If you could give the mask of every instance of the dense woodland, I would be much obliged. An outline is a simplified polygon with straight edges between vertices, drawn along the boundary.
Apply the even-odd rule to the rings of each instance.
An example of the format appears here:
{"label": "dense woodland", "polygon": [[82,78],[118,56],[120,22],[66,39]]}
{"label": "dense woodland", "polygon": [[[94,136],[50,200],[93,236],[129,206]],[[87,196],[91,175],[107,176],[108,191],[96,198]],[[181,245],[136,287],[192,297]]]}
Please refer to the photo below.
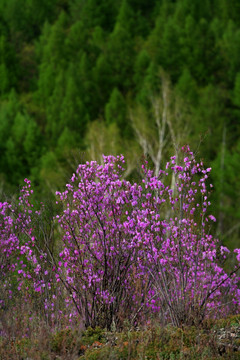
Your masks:
{"label": "dense woodland", "polygon": [[44,0],[0,0],[0,184],[2,194],[14,194],[26,176],[32,180],[42,197],[47,197],[62,188],[75,169],[77,163],[91,159],[100,160],[100,154],[124,154],[127,160],[127,175],[131,178],[139,177],[138,164],[144,154],[158,170],[169,155],[177,154],[182,145],[189,144],[194,152],[212,168],[212,182],[214,186],[212,211],[218,219],[215,231],[222,240],[230,246],[238,243],[240,232],[240,135],[240,3],[236,0]]}

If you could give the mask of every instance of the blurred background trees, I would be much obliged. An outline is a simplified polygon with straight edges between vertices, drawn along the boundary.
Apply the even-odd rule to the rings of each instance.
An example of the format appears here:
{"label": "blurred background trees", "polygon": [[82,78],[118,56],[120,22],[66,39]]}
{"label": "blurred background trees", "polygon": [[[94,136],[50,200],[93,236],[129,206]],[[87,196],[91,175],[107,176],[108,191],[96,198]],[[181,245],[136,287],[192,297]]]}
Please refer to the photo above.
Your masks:
{"label": "blurred background trees", "polygon": [[179,147],[187,143],[213,170],[212,180],[215,190],[213,195],[214,213],[219,220],[216,231],[223,241],[236,243],[240,236],[239,188],[240,140],[240,7],[237,0],[176,0],[147,1],[127,0],[42,0],[0,0],[0,192],[13,193],[25,177],[30,177],[38,188],[40,194],[53,193],[62,186],[71,175],[77,163],[83,160],[100,158],[101,153],[111,154],[123,153],[127,160],[128,177],[138,176],[138,164],[143,152],[157,168],[171,154],[176,154]]}

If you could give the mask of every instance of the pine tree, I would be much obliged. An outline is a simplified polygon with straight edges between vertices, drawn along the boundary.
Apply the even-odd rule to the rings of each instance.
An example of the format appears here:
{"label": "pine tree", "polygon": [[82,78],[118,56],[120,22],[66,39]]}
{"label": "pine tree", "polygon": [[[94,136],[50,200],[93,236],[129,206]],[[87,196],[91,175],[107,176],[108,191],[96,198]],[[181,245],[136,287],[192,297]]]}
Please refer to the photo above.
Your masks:
{"label": "pine tree", "polygon": [[150,63],[150,58],[148,53],[144,47],[137,57],[135,62],[134,69],[134,82],[136,86],[136,90],[137,89],[141,86],[143,77],[146,73],[148,67]]}
{"label": "pine tree", "polygon": [[5,154],[6,158],[6,164],[8,171],[8,175],[12,183],[18,184],[24,177],[28,176],[32,167],[36,166],[41,151],[40,147],[41,139],[40,131],[37,126],[33,119],[30,118],[28,114],[19,111],[16,115],[13,122],[9,138],[7,139],[6,144]]}
{"label": "pine tree", "polygon": [[136,55],[134,45],[134,40],[131,34],[130,30],[134,25],[134,17],[132,12],[126,1],[124,0],[120,9],[113,31],[110,36],[108,42],[107,56],[111,67],[111,75],[115,86],[122,90],[131,88],[132,84],[131,74]]}
{"label": "pine tree", "polygon": [[127,112],[125,100],[120,92],[117,88],[114,88],[110,97],[109,101],[105,107],[105,116],[107,124],[109,125],[113,123],[116,123],[119,129],[120,129],[121,135],[126,137],[127,136],[129,131],[130,131],[127,120]]}
{"label": "pine tree", "polygon": [[46,132],[48,136],[48,140],[51,145],[57,144],[56,143],[56,142],[63,129],[63,125],[61,124],[60,123],[60,118],[59,116],[61,107],[64,99],[65,93],[65,74],[63,70],[60,70],[57,77],[55,81],[55,86],[53,92],[51,96],[48,100],[46,107]]}
{"label": "pine tree", "polygon": [[16,78],[18,75],[18,70],[16,57],[13,49],[11,45],[12,44],[9,44],[6,36],[0,34],[0,94],[3,95],[3,94],[8,92],[11,88],[15,86],[16,82]]}
{"label": "pine tree", "polygon": [[0,94],[2,95],[7,92],[7,91],[9,87],[9,77],[8,70],[5,64],[6,63],[1,63],[0,66]]}
{"label": "pine tree", "polygon": [[95,101],[96,101],[96,105],[98,105],[98,110],[101,106],[101,105],[106,103],[111,93],[111,91],[114,85],[114,79],[112,75],[112,68],[108,58],[107,54],[101,53],[98,58],[94,67],[92,71],[93,80],[96,85],[97,95]]}
{"label": "pine tree", "polygon": [[228,85],[232,86],[234,82],[236,73],[240,72],[239,56],[240,58],[240,29],[237,24],[236,24],[231,20],[229,20],[224,32],[221,43],[220,44],[220,48],[223,53],[226,73],[225,76],[225,80]]}
{"label": "pine tree", "polygon": [[79,50],[84,51],[86,51],[88,47],[88,40],[89,36],[88,32],[89,30],[85,26],[83,20],[79,20],[71,25],[66,40],[65,39],[66,51],[67,55],[69,58],[78,57]]}
{"label": "pine tree", "polygon": [[44,36],[40,39],[40,43],[38,47],[38,55],[40,58],[39,73],[38,88],[37,97],[40,103],[46,105],[50,96],[52,95],[55,88],[55,82],[59,74],[66,66],[65,32],[65,28],[67,24],[68,17],[63,11],[53,26],[50,27],[46,24],[44,28]]}
{"label": "pine tree", "polygon": [[7,99],[1,102],[0,105],[0,150],[1,154],[0,161],[0,172],[5,172],[9,180],[7,159],[6,158],[6,154],[7,142],[11,135],[11,131],[16,115],[20,109],[20,105],[15,91],[13,90],[12,90]]}
{"label": "pine tree", "polygon": [[74,71],[75,69],[73,64],[70,64],[66,79],[67,79],[66,89],[64,98],[62,102],[59,114],[59,125],[61,129],[67,128],[75,132],[79,141],[79,145],[80,147],[80,142],[83,138],[85,133],[87,123],[89,120],[89,116],[87,112],[87,108],[85,107],[83,102],[81,98],[81,89],[77,85],[76,80],[74,76]]}
{"label": "pine tree", "polygon": [[192,76],[188,68],[185,68],[182,73],[176,85],[176,90],[180,95],[187,102],[192,106],[197,105],[198,93],[198,89],[197,84],[195,80]]}
{"label": "pine tree", "polygon": [[83,18],[84,26],[89,29],[98,26],[102,27],[104,30],[111,31],[114,25],[116,15],[119,4],[118,0],[114,1],[110,0],[89,0],[84,2],[77,0],[73,0],[70,5],[70,12],[72,17],[75,21]]}

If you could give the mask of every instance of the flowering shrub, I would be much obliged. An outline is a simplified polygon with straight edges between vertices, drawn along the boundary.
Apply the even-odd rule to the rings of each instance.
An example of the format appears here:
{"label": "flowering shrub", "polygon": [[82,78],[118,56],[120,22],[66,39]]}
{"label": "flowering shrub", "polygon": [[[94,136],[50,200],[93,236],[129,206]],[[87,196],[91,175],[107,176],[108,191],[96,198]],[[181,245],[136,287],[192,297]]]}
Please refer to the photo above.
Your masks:
{"label": "flowering shrub", "polygon": [[[132,183],[122,178],[124,162],[123,156],[104,156],[104,164],[100,165],[94,161],[81,164],[63,193],[57,193],[59,203],[63,205],[63,211],[56,216],[55,220],[58,225],[59,251],[53,251],[46,240],[41,246],[36,229],[36,217],[40,216],[43,209],[33,212],[30,203],[31,185],[28,179],[19,200],[20,211],[6,216],[6,209],[11,209],[10,205],[2,203],[1,250],[10,244],[3,262],[2,268],[8,271],[18,269],[17,281],[19,290],[23,288],[38,293],[44,304],[45,312],[56,312],[56,298],[64,297],[65,305],[58,309],[58,316],[67,316],[70,321],[80,319],[87,326],[98,326],[110,328],[115,324],[119,328],[127,318],[132,324],[147,321],[151,313],[176,325],[199,323],[206,317],[221,316],[239,310],[240,303],[239,278],[237,274],[240,267],[240,250],[236,248],[237,259],[236,266],[228,275],[220,265],[220,260],[225,258],[230,251],[209,234],[210,224],[215,218],[208,214],[209,200],[208,179],[211,168],[205,169],[202,163],[197,163],[192,152],[186,146],[182,151],[182,162],[175,164],[176,158],[172,157],[165,169],[160,171],[158,176],[153,176],[153,171],[149,170],[146,162],[143,166],[144,178],[141,184]],[[8,261],[13,252],[17,262]]]}
{"label": "flowering shrub", "polygon": [[[45,239],[47,243],[41,242],[46,233],[42,236],[39,221],[44,211],[44,207],[42,203],[40,210],[34,210],[34,206],[31,202],[31,198],[33,191],[31,188],[31,182],[25,178],[25,184],[22,188],[18,203],[9,204],[8,202],[0,203],[1,212],[0,215],[0,239],[1,275],[0,279],[1,293],[0,304],[4,308],[9,310],[10,305],[8,300],[12,298],[13,309],[18,308],[21,303],[26,303],[31,304],[29,312],[30,319],[34,312],[39,315],[43,315],[47,320],[53,313],[57,297],[56,295],[61,293],[61,287],[57,287],[52,264],[54,263],[52,250],[47,245],[50,239]],[[44,223],[40,225],[44,228]]]}
{"label": "flowering shrub", "polygon": [[[113,321],[119,322],[120,311],[124,313],[124,318],[133,311],[139,301],[144,294],[140,295],[143,287],[143,279],[137,281],[139,273],[138,264],[139,251],[142,244],[136,236],[131,214],[133,209],[131,195],[135,189],[130,183],[120,178],[124,161],[123,157],[104,156],[104,165],[99,165],[95,162],[87,163],[79,166],[65,192],[59,193],[60,201],[67,205],[62,215],[56,216],[62,229],[63,250],[60,254],[58,273],[60,277],[65,279],[65,284],[80,315],[84,317],[86,326],[94,326],[98,325],[110,327]],[[138,285],[140,294],[136,294],[136,281]]]}
{"label": "flowering shrub", "polygon": [[[205,169],[202,163],[197,163],[189,147],[182,148],[183,158],[182,165],[176,164],[174,155],[164,171],[160,171],[159,177],[154,177],[152,172],[143,166],[146,178],[141,189],[141,201],[137,202],[134,213],[135,219],[135,227],[144,245],[145,258],[143,263],[144,271],[149,274],[152,284],[149,294],[150,298],[149,305],[155,311],[163,311],[166,318],[171,319],[172,323],[178,326],[184,323],[200,322],[207,316],[225,315],[235,307],[239,309],[240,303],[240,295],[238,287],[239,279],[236,274],[239,269],[239,256],[237,258],[238,264],[231,274],[227,274],[219,264],[220,258],[225,259],[229,250],[221,245],[209,233],[209,223],[217,220],[211,215],[206,215],[210,203],[208,199],[209,191],[206,184],[211,168]],[[176,182],[173,188],[165,185],[169,176],[174,176]],[[239,248],[234,251],[239,254]],[[170,216],[166,217],[167,210]]]}
{"label": "flowering shrub", "polygon": [[11,216],[12,211],[11,206],[6,202],[0,204],[0,237],[1,241],[0,242],[0,278],[1,290],[0,307],[4,306],[5,302],[6,292],[8,292],[8,294],[11,298],[11,290],[9,287],[9,273],[14,270],[15,266],[14,265],[14,256],[19,243],[18,237],[15,233],[13,229],[13,220]]}

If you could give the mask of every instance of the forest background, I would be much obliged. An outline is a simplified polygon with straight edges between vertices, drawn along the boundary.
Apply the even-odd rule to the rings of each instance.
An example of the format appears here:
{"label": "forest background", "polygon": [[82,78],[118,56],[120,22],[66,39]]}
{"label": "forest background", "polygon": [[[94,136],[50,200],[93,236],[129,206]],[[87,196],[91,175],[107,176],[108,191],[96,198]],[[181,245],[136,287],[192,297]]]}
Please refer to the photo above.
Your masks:
{"label": "forest background", "polygon": [[55,191],[62,189],[79,162],[91,159],[101,161],[101,154],[124,154],[127,160],[127,176],[133,179],[139,178],[138,166],[144,153],[157,169],[184,144],[190,144],[191,149],[213,169],[211,175],[214,188],[211,211],[218,219],[215,232],[220,239],[231,248],[237,245],[240,235],[240,8],[239,0],[64,0],[0,0],[0,196],[16,194],[25,177],[29,177],[34,184],[39,199],[54,197]]}

